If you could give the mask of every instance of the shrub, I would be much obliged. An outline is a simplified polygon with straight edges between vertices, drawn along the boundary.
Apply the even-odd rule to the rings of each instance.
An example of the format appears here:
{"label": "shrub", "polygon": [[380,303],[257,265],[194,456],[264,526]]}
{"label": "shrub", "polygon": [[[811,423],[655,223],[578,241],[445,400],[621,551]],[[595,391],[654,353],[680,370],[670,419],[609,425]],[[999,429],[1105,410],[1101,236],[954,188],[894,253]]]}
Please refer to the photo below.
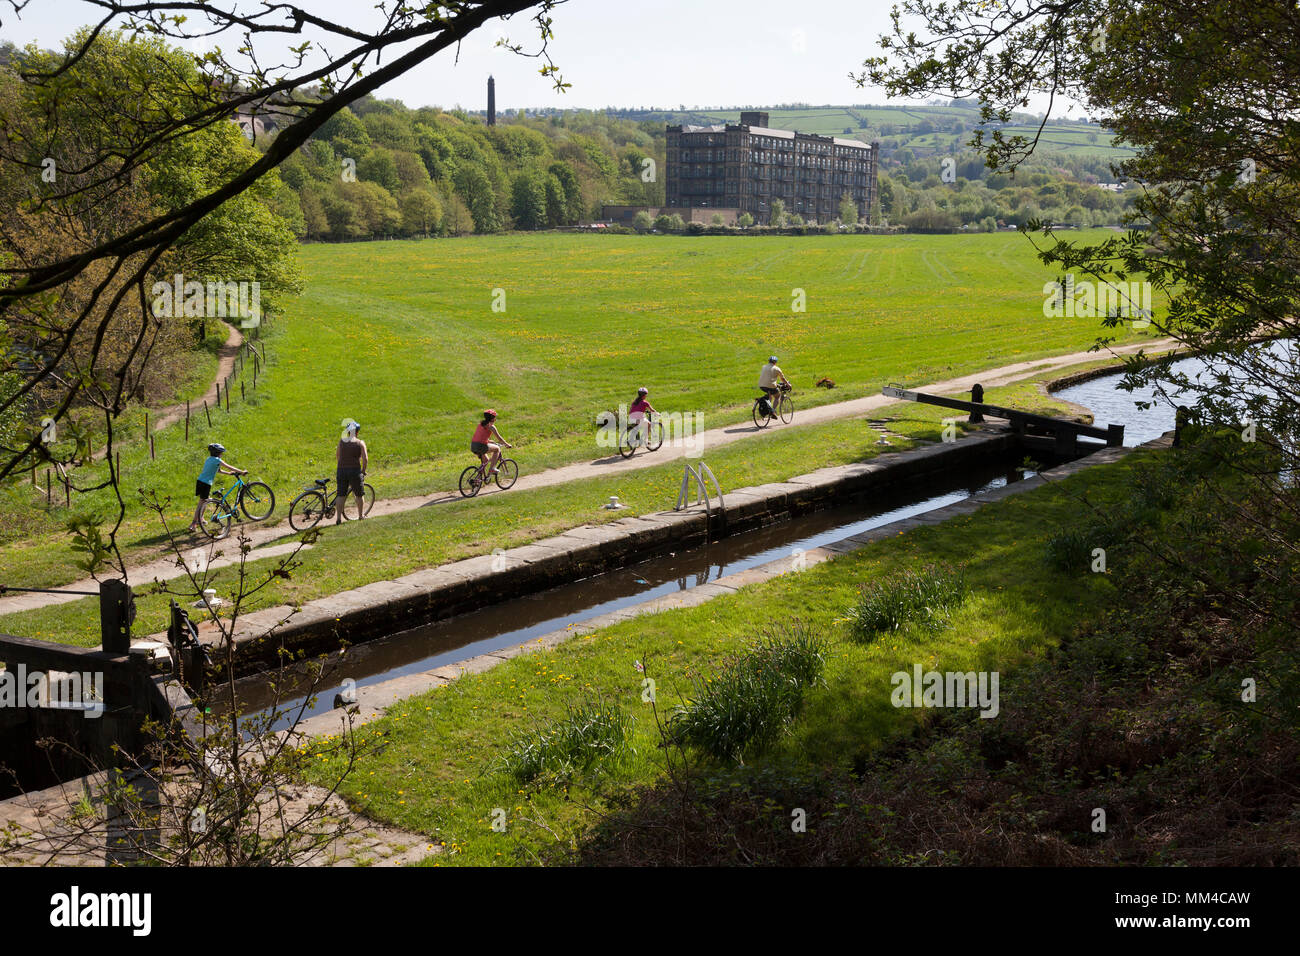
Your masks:
{"label": "shrub", "polygon": [[918,571],[910,570],[882,581],[861,586],[858,599],[846,615],[852,637],[861,641],[870,641],[880,634],[894,632],[909,624],[916,624],[934,632],[946,625],[949,614],[963,602],[969,591],[961,571],[941,566],[928,566]]}
{"label": "shrub", "polygon": [[785,638],[770,635],[752,645],[746,652],[704,678],[695,677],[695,697],[673,714],[668,721],[667,736],[673,742],[696,747],[718,761],[742,761],[745,754],[762,752],[783,734],[802,709],[806,689],[821,682],[825,659],[825,641],[796,624]]}
{"label": "shrub", "polygon": [[1081,574],[1089,569],[1096,535],[1090,535],[1082,529],[1070,528],[1051,535],[1046,542],[1045,551],[1045,560],[1049,567],[1058,572],[1065,574]]}
{"label": "shrub", "polygon": [[519,733],[512,738],[502,759],[501,769],[521,782],[529,782],[544,773],[566,776],[588,769],[601,760],[620,758],[625,752],[633,718],[623,712],[617,703],[595,700],[569,706],[565,716],[547,722],[530,732]]}

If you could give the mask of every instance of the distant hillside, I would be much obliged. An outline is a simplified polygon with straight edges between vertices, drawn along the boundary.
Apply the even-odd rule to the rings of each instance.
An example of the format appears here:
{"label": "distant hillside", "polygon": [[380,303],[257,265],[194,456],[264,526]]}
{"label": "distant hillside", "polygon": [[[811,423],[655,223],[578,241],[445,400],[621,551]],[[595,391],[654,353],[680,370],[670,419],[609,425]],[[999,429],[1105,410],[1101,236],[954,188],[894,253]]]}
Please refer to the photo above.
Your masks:
{"label": "distant hillside", "polygon": [[[962,105],[891,106],[884,105],[826,106],[790,105],[774,107],[743,107],[768,111],[772,127],[879,142],[885,159],[906,148],[916,157],[963,151],[979,122],[979,113],[973,102]],[[1039,140],[1038,153],[1116,163],[1134,154],[1131,148],[1116,144],[1114,136],[1102,126],[1090,122],[1059,119],[1049,122]],[[606,114],[618,119],[652,123],[706,125],[738,122],[741,108],[709,110],[606,109]],[[1032,137],[1037,131],[1038,119],[1028,114],[1018,114],[1012,124],[997,124],[1008,136],[1016,134]],[[557,111],[528,111],[528,115],[546,115]]]}

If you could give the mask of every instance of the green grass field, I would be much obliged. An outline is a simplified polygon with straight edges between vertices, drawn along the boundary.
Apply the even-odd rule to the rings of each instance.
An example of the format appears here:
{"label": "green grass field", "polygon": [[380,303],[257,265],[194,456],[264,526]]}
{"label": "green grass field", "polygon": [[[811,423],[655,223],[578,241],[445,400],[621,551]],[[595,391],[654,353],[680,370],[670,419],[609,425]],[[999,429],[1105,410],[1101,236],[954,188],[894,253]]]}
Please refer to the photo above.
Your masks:
{"label": "green grass field", "polygon": [[[528,235],[303,247],[306,293],[288,304],[267,341],[272,358],[256,392],[215,414],[211,429],[196,417],[188,446],[178,425],[158,433],[156,462],[133,430],[122,453],[124,484],[173,496],[172,516],[185,518],[206,442],[219,439],[228,449],[226,459],[269,481],[280,495],[279,514],[304,482],[333,472],[333,450],[346,415],[361,421],[372,455],[370,479],[383,497],[450,488],[469,458],[468,441],[479,409],[493,406],[525,472],[600,456],[593,424],[598,413],[630,401],[643,383],[660,411],[701,412],[709,429],[747,419],[759,368],[773,351],[796,385],[801,407],[873,394],[889,382],[920,384],[1011,362],[1087,348],[1101,331],[1097,320],[1044,318],[1042,286],[1053,277],[1020,234],[962,236],[715,237]],[[59,510],[44,516],[30,490],[10,488],[4,502],[21,531],[0,548],[0,581],[27,586],[75,579]],[[154,547],[158,531],[136,507],[123,538],[132,547]],[[76,510],[106,512],[112,500],[104,495],[78,498]],[[806,312],[791,312],[795,289],[806,294]],[[823,375],[839,383],[834,392],[811,387]],[[492,311],[494,289],[504,290],[505,312]]]}

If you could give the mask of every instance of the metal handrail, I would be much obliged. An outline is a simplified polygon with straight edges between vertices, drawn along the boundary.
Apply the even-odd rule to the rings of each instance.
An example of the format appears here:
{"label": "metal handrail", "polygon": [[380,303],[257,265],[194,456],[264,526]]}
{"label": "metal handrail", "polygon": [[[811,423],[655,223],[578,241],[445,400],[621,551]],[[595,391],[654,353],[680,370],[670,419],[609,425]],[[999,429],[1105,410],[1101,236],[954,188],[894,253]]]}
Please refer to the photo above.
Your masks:
{"label": "metal handrail", "polygon": [[[680,511],[692,504],[705,503],[706,514],[712,514],[712,501],[709,493],[708,482],[711,481],[717,493],[718,504],[720,512],[725,512],[725,503],[720,484],[707,464],[701,461],[697,467],[692,467],[688,462],[684,467],[684,472],[680,491],[674,511]],[[696,498],[694,502],[688,501],[691,478],[695,478]]]}

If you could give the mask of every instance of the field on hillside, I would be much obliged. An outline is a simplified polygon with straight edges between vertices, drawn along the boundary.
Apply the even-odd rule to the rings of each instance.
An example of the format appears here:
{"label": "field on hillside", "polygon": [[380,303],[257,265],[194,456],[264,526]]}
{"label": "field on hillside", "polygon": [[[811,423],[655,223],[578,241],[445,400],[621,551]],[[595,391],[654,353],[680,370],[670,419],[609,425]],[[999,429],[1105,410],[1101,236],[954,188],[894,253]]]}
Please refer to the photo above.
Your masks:
{"label": "field on hillside", "polygon": [[[922,105],[913,107],[820,107],[768,109],[771,127],[868,141],[881,136],[902,136],[899,146],[919,150],[943,149],[965,151],[973,129],[979,120],[978,110],[951,106]],[[1097,156],[1119,161],[1133,155],[1132,148],[1115,143],[1112,133],[1097,124],[1054,123],[1047,124],[1039,138],[1037,150],[1042,154],[1058,153],[1076,156]],[[636,114],[630,111],[626,115],[672,124],[739,123],[739,109]],[[1019,135],[1032,139],[1037,133],[1037,124],[1018,122],[1001,127],[1007,137]],[[948,131],[954,120],[963,126],[961,134]],[[943,131],[921,132],[922,123],[928,123]],[[863,120],[870,125],[866,130],[859,127]]]}
{"label": "field on hillside", "polygon": [[[1095,318],[1044,318],[1042,284],[1054,277],[1019,233],[960,236],[686,237],[551,234],[310,246],[301,249],[307,290],[276,321],[267,342],[272,361],[256,392],[214,416],[212,429],[196,418],[188,446],[176,425],[158,434],[156,462],[134,434],[121,455],[127,488],[155,488],[174,497],[176,515],[186,512],[206,442],[219,439],[229,450],[226,459],[270,481],[280,495],[280,515],[293,493],[313,477],[333,474],[333,452],[343,417],[356,417],[372,450],[371,480],[384,496],[450,488],[470,457],[467,444],[479,410],[492,405],[524,471],[609,454],[595,444],[595,416],[629,402],[643,383],[658,410],[702,413],[705,428],[747,420],[760,366],[774,352],[794,383],[799,407],[874,394],[886,383],[921,384],[1014,361],[1087,348],[1102,329]],[[86,497],[78,507],[107,509],[108,498]],[[796,289],[806,294],[806,312],[791,312]],[[839,384],[833,392],[812,387],[824,375]],[[18,559],[0,550],[0,573]]]}

